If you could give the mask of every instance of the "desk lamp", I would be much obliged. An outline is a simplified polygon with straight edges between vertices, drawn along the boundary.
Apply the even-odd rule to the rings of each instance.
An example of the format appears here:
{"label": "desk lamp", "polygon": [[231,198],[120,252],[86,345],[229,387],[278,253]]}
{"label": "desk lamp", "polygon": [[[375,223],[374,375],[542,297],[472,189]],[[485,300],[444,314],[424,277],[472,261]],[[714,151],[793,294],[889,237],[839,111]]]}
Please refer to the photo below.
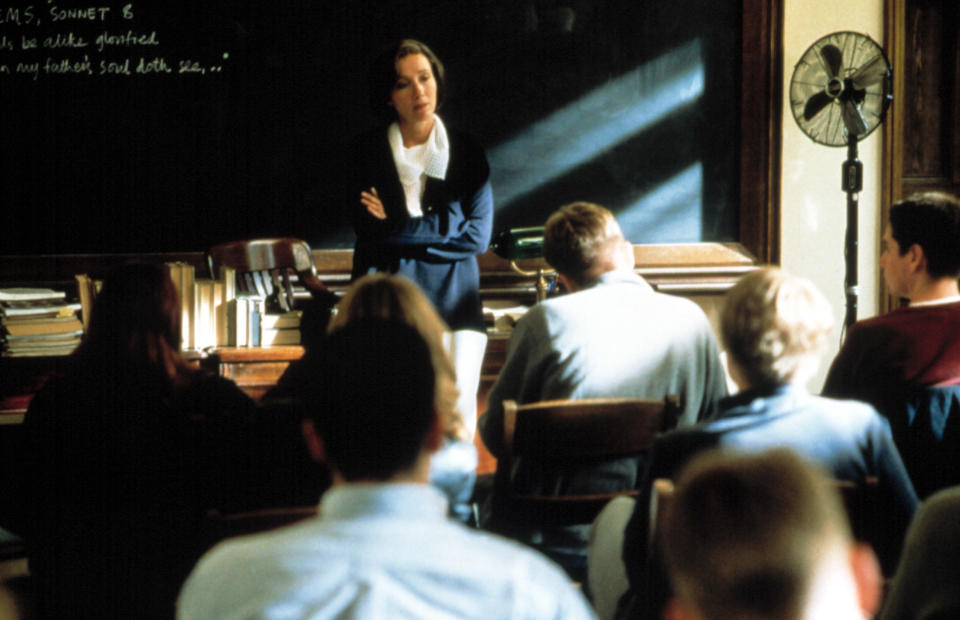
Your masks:
{"label": "desk lamp", "polygon": [[496,255],[509,261],[511,268],[522,276],[536,276],[536,298],[538,303],[547,297],[548,289],[546,276],[555,276],[555,270],[539,267],[535,270],[523,270],[517,265],[516,260],[542,258],[543,254],[543,246],[544,226],[505,229],[496,235],[490,247]]}

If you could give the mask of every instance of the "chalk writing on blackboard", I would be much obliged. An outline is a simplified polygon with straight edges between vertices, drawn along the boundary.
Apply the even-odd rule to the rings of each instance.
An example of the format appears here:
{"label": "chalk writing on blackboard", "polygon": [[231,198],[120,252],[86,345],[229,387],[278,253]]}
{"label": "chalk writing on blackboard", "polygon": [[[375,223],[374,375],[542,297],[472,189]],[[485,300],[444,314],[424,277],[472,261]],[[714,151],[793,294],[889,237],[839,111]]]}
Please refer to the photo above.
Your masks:
{"label": "chalk writing on blackboard", "polygon": [[180,46],[165,46],[163,33],[149,26],[137,28],[141,13],[133,2],[115,6],[61,7],[48,0],[45,4],[31,4],[15,7],[0,8],[0,79],[26,78],[36,80],[61,76],[103,76],[118,77],[190,75],[199,76],[221,73],[230,56],[229,51],[210,52],[194,53]]}

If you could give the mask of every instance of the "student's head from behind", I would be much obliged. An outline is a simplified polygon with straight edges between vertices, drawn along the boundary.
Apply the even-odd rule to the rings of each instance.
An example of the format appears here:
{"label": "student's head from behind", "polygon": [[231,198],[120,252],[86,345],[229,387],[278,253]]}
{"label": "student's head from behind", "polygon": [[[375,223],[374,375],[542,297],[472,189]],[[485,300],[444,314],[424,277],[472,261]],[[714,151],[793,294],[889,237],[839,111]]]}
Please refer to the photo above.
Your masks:
{"label": "student's head from behind", "polygon": [[181,305],[167,268],[161,264],[126,264],[113,269],[106,277],[94,303],[87,332],[78,353],[112,357],[119,362],[161,367],[172,377],[176,368],[183,360],[179,357],[181,334]]}
{"label": "student's head from behind", "polygon": [[938,191],[913,195],[894,204],[889,212],[889,225],[885,228],[880,263],[888,286],[894,295],[908,296],[910,290],[910,281],[918,270],[923,271],[932,279],[947,278],[957,279],[960,274],[960,199]]}
{"label": "student's head from behind", "polygon": [[550,216],[545,225],[543,253],[546,260],[566,280],[565,284],[574,290],[590,286],[599,276],[606,272],[621,269],[632,269],[634,265],[633,249],[631,244],[624,239],[622,231],[612,213],[604,207],[589,202],[575,202],[562,207]]}
{"label": "student's head from behind", "polygon": [[329,334],[321,352],[314,382],[308,393],[308,417],[304,428],[308,443],[315,457],[324,459],[342,479],[348,481],[386,481],[419,475],[424,458],[437,449],[442,437],[438,417],[434,408],[434,372],[430,349],[416,329],[398,321],[366,318],[356,320]]}
{"label": "student's head from behind", "polygon": [[410,57],[421,55],[429,68],[435,87],[434,109],[438,111],[446,93],[446,77],[444,65],[430,47],[420,41],[413,39],[403,39],[389,45],[382,49],[370,66],[368,76],[368,95],[370,108],[379,119],[385,122],[398,121],[398,112],[394,103],[394,94],[397,89],[406,86],[405,82],[399,82],[398,68],[401,61]]}
{"label": "student's head from behind", "polygon": [[751,455],[711,451],[694,458],[677,477],[675,491],[666,508],[661,535],[665,558],[674,588],[674,599],[668,607],[667,617],[674,620],[731,618],[791,620],[807,618],[857,618],[874,613],[879,597],[879,568],[870,548],[853,543],[847,518],[837,491],[819,471],[789,450],[782,449]]}
{"label": "student's head from behind", "polygon": [[376,318],[399,321],[415,328],[427,344],[431,352],[436,378],[436,393],[435,406],[444,421],[444,430],[449,436],[463,438],[467,436],[462,417],[457,409],[458,390],[455,369],[443,343],[444,334],[449,330],[447,326],[418,286],[405,277],[375,272],[359,278],[349,289],[337,306],[336,313],[329,323],[328,331],[332,333],[359,319]]}
{"label": "student's head from behind", "polygon": [[820,358],[833,325],[832,309],[820,291],[808,280],[789,274],[777,268],[768,267],[753,271],[742,277],[726,295],[721,312],[721,335],[727,353],[731,375],[742,388],[752,387],[760,389],[774,387],[791,382],[804,383],[816,372]]}

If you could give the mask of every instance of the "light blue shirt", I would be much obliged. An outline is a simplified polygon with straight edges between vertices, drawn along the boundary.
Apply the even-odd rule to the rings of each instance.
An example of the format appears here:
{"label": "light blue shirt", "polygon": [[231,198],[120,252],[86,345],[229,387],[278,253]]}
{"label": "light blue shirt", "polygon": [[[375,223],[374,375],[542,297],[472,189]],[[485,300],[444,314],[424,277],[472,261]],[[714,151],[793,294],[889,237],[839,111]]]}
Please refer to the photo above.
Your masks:
{"label": "light blue shirt", "polygon": [[332,487],[321,499],[321,516],[271,532],[229,540],[215,547],[200,560],[180,593],[177,615],[181,620],[204,619],[437,618],[594,618],[592,610],[561,569],[530,549],[499,537],[470,529],[446,518],[446,499],[431,486],[420,484],[351,484]]}
{"label": "light blue shirt", "polygon": [[496,456],[503,454],[503,401],[510,398],[521,404],[554,399],[575,399],[607,397],[660,399],[673,394],[681,400],[678,426],[690,425],[709,416],[719,399],[727,395],[725,375],[712,329],[702,309],[689,299],[654,292],[645,280],[629,270],[615,270],[602,274],[593,286],[574,293],[551,298],[532,307],[517,323],[510,338],[506,362],[490,391],[487,410],[478,421],[478,429],[487,448]]}

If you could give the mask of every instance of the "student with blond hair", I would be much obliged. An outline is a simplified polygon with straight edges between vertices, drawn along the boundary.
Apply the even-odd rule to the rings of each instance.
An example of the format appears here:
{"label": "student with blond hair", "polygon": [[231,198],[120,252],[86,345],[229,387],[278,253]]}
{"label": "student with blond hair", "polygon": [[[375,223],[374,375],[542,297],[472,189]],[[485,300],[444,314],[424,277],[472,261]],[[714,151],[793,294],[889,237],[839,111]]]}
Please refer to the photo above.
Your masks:
{"label": "student with blond hair", "polygon": [[471,440],[473,430],[467,428],[459,405],[459,394],[456,371],[449,355],[450,331],[433,306],[416,284],[402,276],[379,273],[362,276],[354,283],[337,306],[336,312],[329,323],[328,332],[333,333],[359,319],[372,318],[396,320],[415,328],[428,344],[436,375],[435,408],[443,420],[444,444],[431,457],[430,481],[447,495],[452,515],[463,521],[469,521],[473,516],[470,502],[476,477],[477,451]]}
{"label": "student with blond hair", "polygon": [[819,465],[837,479],[861,484],[869,477],[878,479],[878,511],[885,516],[878,526],[874,543],[888,573],[892,572],[907,527],[919,501],[892,438],[889,424],[869,404],[834,400],[810,394],[804,385],[815,372],[832,323],[830,308],[822,294],[808,281],[771,266],[744,275],[726,295],[721,313],[721,330],[731,374],[742,391],[721,401],[716,415],[702,424],[666,433],[656,439],[648,458],[648,468],[624,536],[623,558],[631,588],[621,605],[635,613],[645,608],[656,614],[664,599],[648,566],[649,496],[651,483],[658,478],[672,478],[693,455],[712,447],[751,453],[780,446],[790,448]]}

